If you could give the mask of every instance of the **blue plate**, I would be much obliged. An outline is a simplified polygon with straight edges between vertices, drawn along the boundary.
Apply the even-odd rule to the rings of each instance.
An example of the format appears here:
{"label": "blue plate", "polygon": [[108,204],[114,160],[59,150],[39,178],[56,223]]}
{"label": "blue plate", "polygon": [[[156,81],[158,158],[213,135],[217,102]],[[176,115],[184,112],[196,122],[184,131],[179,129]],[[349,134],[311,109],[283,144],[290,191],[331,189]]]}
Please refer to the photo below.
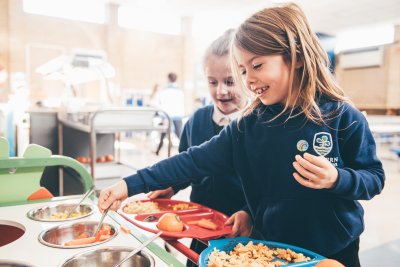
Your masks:
{"label": "blue plate", "polygon": [[206,267],[208,261],[209,255],[213,252],[215,247],[218,251],[223,251],[227,252],[232,251],[237,244],[241,243],[245,245],[252,240],[254,244],[260,243],[264,244],[272,248],[277,247],[285,249],[290,249],[297,253],[301,253],[306,256],[312,259],[306,262],[291,263],[284,266],[290,267],[309,267],[314,266],[321,260],[326,258],[311,251],[298,247],[282,243],[260,240],[253,239],[245,237],[238,237],[236,238],[223,239],[213,240],[209,241],[209,247],[202,252],[199,257],[199,267]]}

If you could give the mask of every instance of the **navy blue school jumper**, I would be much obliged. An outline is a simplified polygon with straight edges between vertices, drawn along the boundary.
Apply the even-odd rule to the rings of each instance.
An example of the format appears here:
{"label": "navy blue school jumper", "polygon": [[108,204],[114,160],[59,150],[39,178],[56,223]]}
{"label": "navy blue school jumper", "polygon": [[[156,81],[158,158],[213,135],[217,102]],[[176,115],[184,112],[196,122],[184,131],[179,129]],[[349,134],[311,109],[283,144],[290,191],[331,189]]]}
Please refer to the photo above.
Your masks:
{"label": "navy blue school jumper", "polygon": [[[190,199],[192,201],[209,207],[229,215],[229,216],[241,209],[246,205],[239,178],[233,175],[220,175],[220,177],[207,176],[190,184],[186,182],[173,186],[174,192],[176,192],[191,185],[192,189]],[[185,125],[181,137],[179,147],[179,152],[182,152],[193,146],[197,146],[209,140],[220,132],[223,127],[216,125],[212,118],[214,109],[214,105],[208,105],[197,110],[189,119]]]}
{"label": "navy blue school jumper", "polygon": [[[330,114],[330,119],[326,119],[327,125],[320,125],[306,120],[302,114],[286,121],[287,114],[272,122],[267,122],[282,111],[283,105],[261,106],[240,121],[239,125],[234,121],[224,128],[219,135],[214,137],[209,141],[142,170],[131,176],[124,178],[127,184],[129,195],[165,188],[189,180],[193,181],[212,174],[216,177],[230,173],[238,175],[241,180],[249,210],[255,223],[255,227],[262,232],[266,240],[282,242],[300,246],[324,255],[332,255],[342,250],[359,237],[364,230],[363,209],[358,200],[368,200],[380,193],[384,186],[385,177],[382,165],[376,155],[376,146],[365,117],[357,110],[347,104],[327,101],[319,104],[323,114]],[[317,190],[302,186],[292,177],[295,170],[292,164],[296,155],[306,152],[325,157],[337,167],[338,179],[335,188]]]}
{"label": "navy blue school jumper", "polygon": [[[246,204],[239,178],[232,175],[229,176],[223,175],[219,177],[207,176],[197,181],[191,183],[187,182],[173,186],[175,193],[191,184],[192,188],[190,199],[193,202],[201,204],[229,215],[229,216],[243,208]],[[223,127],[216,124],[213,120],[214,105],[208,105],[197,110],[189,119],[185,125],[180,139],[179,152],[185,151],[190,147],[199,145],[209,140],[214,136],[219,134]],[[191,243],[190,248],[199,254],[208,246],[194,239]],[[193,267],[198,265],[188,261],[186,266]]]}

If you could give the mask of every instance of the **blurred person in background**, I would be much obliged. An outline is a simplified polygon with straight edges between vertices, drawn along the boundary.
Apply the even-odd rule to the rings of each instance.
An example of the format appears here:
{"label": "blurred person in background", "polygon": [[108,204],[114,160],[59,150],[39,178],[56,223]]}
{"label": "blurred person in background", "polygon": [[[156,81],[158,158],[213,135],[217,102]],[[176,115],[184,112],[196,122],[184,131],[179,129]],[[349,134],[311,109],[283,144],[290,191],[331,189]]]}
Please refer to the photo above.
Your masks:
{"label": "blurred person in background", "polygon": [[[184,94],[181,88],[179,88],[176,82],[177,80],[177,74],[170,72],[167,77],[168,81],[167,85],[159,91],[157,98],[157,106],[167,113],[170,117],[173,124],[171,127],[173,131],[179,140],[181,134],[182,128],[182,119],[184,115]],[[160,141],[156,150],[155,153],[157,156],[163,146],[165,136],[166,138],[166,133],[161,133],[160,137]]]}

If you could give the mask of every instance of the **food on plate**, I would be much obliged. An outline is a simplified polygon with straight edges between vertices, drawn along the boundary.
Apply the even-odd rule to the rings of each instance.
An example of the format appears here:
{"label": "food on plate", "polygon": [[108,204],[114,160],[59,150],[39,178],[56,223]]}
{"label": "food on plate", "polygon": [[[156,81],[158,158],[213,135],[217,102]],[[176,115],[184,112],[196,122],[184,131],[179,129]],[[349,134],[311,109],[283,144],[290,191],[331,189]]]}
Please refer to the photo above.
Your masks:
{"label": "food on plate", "polygon": [[57,212],[50,215],[50,218],[56,220],[60,220],[64,219],[73,218],[81,217],[89,213],[87,212],[79,212],[75,211],[70,213],[67,211],[63,211],[65,212]]}
{"label": "food on plate", "polygon": [[255,244],[251,241],[246,245],[239,243],[231,252],[220,251],[216,249],[210,254],[207,264],[207,267],[223,267],[227,266],[234,267],[242,267],[265,266],[271,267],[282,266],[290,263],[299,262],[304,262],[310,260],[310,258],[305,256],[301,253],[297,253],[289,249],[277,248],[270,248],[264,244],[261,243]]}
{"label": "food on plate", "polygon": [[180,217],[177,215],[173,213],[164,213],[160,218],[157,225],[157,228],[163,231],[176,232],[182,232],[184,229],[184,225]]}
{"label": "food on plate", "polygon": [[198,208],[198,206],[196,205],[191,205],[188,203],[179,203],[177,204],[169,205],[170,208],[175,211],[191,209]]}
{"label": "food on plate", "polygon": [[123,210],[124,212],[130,214],[139,214],[148,213],[159,212],[161,211],[158,205],[158,203],[150,201],[143,201],[145,202],[138,201],[134,201],[129,203],[123,208]]}
{"label": "food on plate", "polygon": [[344,267],[344,265],[337,261],[332,259],[326,259],[322,260],[315,265],[315,267]]}
{"label": "food on plate", "polygon": [[211,230],[217,230],[217,225],[209,219],[202,218],[201,220],[193,221],[189,221],[188,224],[191,225],[196,225],[201,227],[204,228]]}
{"label": "food on plate", "polygon": [[111,226],[107,224],[103,224],[101,228],[96,235],[97,236],[89,236],[87,233],[83,232],[81,233],[75,238],[74,239],[64,243],[65,246],[77,246],[86,245],[107,240],[108,239],[113,236],[112,235]]}

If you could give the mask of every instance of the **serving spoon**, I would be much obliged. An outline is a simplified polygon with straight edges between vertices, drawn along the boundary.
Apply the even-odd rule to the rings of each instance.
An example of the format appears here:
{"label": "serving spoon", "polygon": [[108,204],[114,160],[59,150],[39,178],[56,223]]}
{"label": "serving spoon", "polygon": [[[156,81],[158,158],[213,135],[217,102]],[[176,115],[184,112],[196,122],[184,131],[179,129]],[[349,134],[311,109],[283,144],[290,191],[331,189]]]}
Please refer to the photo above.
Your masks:
{"label": "serving spoon", "polygon": [[69,208],[67,212],[68,212],[67,214],[67,218],[69,218],[69,216],[70,216],[72,212],[76,211],[77,209],[90,194],[93,193],[94,189],[95,189],[94,184],[85,194],[78,203],[73,206],[73,208]]}

